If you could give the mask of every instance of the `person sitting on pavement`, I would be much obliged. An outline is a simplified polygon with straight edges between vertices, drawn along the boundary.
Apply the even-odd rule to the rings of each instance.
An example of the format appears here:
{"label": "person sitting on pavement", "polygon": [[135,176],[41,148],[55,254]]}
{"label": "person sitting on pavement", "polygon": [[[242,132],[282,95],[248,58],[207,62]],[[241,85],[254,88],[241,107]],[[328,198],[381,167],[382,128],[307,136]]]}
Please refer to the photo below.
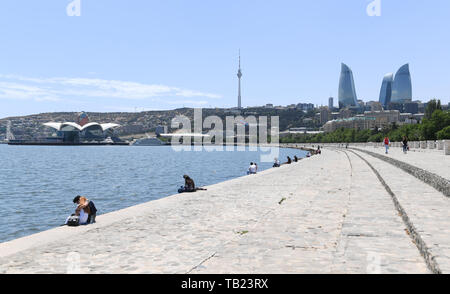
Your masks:
{"label": "person sitting on pavement", "polygon": [[95,223],[96,214],[97,210],[93,201],[90,200],[83,196],[78,195],[73,199],[73,203],[77,204],[78,205],[74,215],[80,215],[80,224],[82,224],[81,219],[82,219],[81,215],[83,212],[87,213],[87,218],[86,223],[89,224]]}
{"label": "person sitting on pavement", "polygon": [[287,157],[287,162],[284,164],[291,164],[292,162],[291,158],[288,156]]}
{"label": "person sitting on pavement", "polygon": [[280,167],[280,162],[277,157],[276,159],[275,157],[273,167]]}
{"label": "person sitting on pavement", "polygon": [[317,151],[316,149],[316,154],[319,154],[320,156],[321,152],[320,146],[319,145]]}
{"label": "person sitting on pavement", "polygon": [[247,174],[251,175],[249,174],[256,174],[257,172],[257,165],[255,163],[251,162],[248,170],[247,173]]}
{"label": "person sitting on pavement", "polygon": [[192,178],[191,179],[188,175],[184,175],[183,177],[185,180],[185,185],[180,187],[181,188],[177,191],[180,193],[187,192],[195,192],[199,190],[207,190],[203,188],[199,188],[195,187],[195,184]]}
{"label": "person sitting on pavement", "polygon": [[298,162],[298,158],[295,154],[294,158],[294,162]]}

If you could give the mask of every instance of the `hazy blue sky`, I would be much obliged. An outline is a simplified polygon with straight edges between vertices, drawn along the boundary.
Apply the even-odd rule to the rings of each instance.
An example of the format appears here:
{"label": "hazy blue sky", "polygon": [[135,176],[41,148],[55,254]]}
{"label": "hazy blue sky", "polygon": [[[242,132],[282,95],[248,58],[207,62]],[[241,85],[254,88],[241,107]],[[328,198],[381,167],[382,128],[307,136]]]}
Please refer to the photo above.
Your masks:
{"label": "hazy blue sky", "polygon": [[276,0],[157,0],[81,0],[81,16],[68,17],[66,7],[73,0],[1,0],[0,5],[0,117],[55,111],[126,111],[158,109],[171,109],[184,106],[225,107],[235,106],[237,102],[237,68],[239,47],[242,54],[243,86],[243,106],[262,105],[268,103],[279,105],[303,102],[326,105],[329,95],[337,97],[337,92],[341,62],[348,64],[353,70],[358,98],[366,101],[377,100],[383,76],[389,72],[396,72],[401,65],[410,63],[414,98],[425,100],[436,97],[446,103],[450,102],[450,61],[449,56],[450,0],[381,0],[381,16],[369,17],[366,10],[370,0]]}

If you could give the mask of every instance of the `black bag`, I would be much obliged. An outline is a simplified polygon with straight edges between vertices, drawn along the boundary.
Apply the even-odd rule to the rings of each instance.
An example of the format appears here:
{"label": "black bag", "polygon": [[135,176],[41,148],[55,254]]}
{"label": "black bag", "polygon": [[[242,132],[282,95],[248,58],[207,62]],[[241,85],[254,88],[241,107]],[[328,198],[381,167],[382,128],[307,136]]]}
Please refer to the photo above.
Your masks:
{"label": "black bag", "polygon": [[67,223],[68,226],[79,226],[79,216],[75,215],[71,215],[68,220]]}

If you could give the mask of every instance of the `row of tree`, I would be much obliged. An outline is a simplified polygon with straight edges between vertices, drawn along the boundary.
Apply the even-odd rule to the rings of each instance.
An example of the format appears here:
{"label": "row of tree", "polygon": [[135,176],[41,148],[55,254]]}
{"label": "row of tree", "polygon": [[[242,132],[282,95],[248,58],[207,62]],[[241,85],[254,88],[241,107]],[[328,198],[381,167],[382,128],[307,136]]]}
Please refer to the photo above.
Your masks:
{"label": "row of tree", "polygon": [[408,124],[400,126],[393,124],[386,128],[380,130],[376,129],[372,130],[359,130],[342,128],[330,133],[324,133],[313,135],[302,134],[300,135],[290,135],[279,139],[283,143],[324,143],[355,142],[382,142],[387,135],[391,141],[401,141],[405,135],[409,141],[432,140],[437,140],[450,139],[450,110],[445,111],[441,109],[441,101],[431,100],[427,105],[425,116],[421,123],[417,124]]}

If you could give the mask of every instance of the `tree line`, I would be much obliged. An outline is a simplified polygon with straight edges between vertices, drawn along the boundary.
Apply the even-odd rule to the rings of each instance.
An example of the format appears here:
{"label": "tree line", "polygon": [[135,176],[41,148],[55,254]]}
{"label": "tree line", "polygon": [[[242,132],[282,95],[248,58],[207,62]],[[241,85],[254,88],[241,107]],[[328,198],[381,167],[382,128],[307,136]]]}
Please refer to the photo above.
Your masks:
{"label": "tree line", "polygon": [[387,135],[391,141],[401,141],[404,135],[410,141],[439,140],[450,139],[450,110],[443,111],[440,100],[433,99],[427,105],[424,118],[419,124],[407,124],[399,126],[395,123],[383,129],[361,130],[342,128],[330,133],[322,133],[313,135],[305,134],[291,134],[280,139],[280,143],[315,143],[368,142],[382,142]]}

